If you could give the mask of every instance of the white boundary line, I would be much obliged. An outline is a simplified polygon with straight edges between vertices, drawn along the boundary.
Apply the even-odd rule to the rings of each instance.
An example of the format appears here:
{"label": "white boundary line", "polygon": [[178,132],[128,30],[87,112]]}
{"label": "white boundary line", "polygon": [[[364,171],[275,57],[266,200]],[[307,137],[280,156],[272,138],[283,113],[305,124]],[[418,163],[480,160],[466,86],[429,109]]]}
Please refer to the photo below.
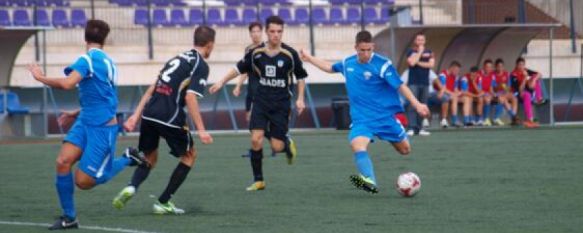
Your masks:
{"label": "white boundary line", "polygon": [[[95,226],[84,226],[80,225],[79,228],[81,229],[92,230],[110,232],[134,233],[157,233],[155,232],[151,232],[135,230],[132,229],[114,228]],[[1,221],[0,219],[0,225],[9,225],[24,226],[45,227],[49,227],[52,225],[45,223],[21,222],[15,221]]]}

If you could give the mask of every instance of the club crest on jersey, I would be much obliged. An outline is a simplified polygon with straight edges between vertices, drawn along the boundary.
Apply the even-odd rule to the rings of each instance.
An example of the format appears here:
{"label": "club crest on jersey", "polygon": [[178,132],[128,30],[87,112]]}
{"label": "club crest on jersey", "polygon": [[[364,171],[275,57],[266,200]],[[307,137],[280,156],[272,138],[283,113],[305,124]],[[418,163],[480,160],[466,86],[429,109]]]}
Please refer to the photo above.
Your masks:
{"label": "club crest on jersey", "polygon": [[284,61],[282,60],[278,60],[277,65],[279,68],[282,68],[284,64]]}
{"label": "club crest on jersey", "polygon": [[203,79],[201,79],[200,78],[199,83],[201,86],[206,86],[207,85],[207,81]]}
{"label": "club crest on jersey", "polygon": [[372,73],[368,71],[365,71],[363,74],[365,79],[368,80],[372,77]]}
{"label": "club crest on jersey", "polygon": [[271,65],[266,65],[265,68],[265,76],[270,77],[276,77],[276,67]]}

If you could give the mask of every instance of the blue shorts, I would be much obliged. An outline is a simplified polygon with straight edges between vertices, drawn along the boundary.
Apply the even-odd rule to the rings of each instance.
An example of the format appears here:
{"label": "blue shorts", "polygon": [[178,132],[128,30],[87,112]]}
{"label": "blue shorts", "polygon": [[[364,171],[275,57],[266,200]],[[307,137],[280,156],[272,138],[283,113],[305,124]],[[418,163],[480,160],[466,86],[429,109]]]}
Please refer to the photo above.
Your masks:
{"label": "blue shorts", "polygon": [[367,123],[353,123],[348,138],[350,142],[357,137],[366,137],[372,140],[374,136],[378,137],[379,139],[393,143],[401,142],[407,139],[406,131],[402,125],[393,117],[388,119],[381,122]]}
{"label": "blue shorts", "polygon": [[63,142],[68,142],[73,144],[82,150],[82,154],[78,166],[79,169],[90,176],[96,179],[101,177],[106,174],[111,170],[113,160],[115,156],[115,151],[118,129],[118,125],[104,126],[89,126],[84,124],[77,120],[66,136]]}
{"label": "blue shorts", "polygon": [[435,92],[431,94],[428,100],[428,104],[431,105],[440,105],[443,103],[449,102],[451,99],[451,98],[450,94],[446,92],[442,95],[441,100],[439,97],[438,99],[438,94],[439,93]]}

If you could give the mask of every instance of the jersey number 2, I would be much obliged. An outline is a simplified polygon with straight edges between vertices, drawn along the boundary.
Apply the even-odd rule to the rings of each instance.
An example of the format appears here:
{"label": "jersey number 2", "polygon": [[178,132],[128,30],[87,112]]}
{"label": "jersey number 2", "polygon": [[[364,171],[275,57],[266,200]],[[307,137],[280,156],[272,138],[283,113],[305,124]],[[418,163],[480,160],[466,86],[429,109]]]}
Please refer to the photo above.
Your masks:
{"label": "jersey number 2", "polygon": [[169,66],[170,65],[162,74],[162,75],[161,79],[165,82],[167,83],[170,82],[171,77],[169,75],[171,74],[179,67],[180,63],[179,59],[174,59],[169,62]]}

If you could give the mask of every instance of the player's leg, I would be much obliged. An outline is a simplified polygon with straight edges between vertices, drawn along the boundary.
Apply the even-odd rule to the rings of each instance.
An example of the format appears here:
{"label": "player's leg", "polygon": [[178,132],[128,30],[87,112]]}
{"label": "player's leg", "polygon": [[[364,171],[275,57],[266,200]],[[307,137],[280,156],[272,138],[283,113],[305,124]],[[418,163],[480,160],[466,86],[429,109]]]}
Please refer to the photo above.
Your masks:
{"label": "player's leg", "polygon": [[[74,178],[71,170],[73,165],[80,159],[82,152],[81,148],[69,142],[65,141],[62,145],[56,161],[56,180],[55,184],[60,204],[63,214],[57,222],[48,229],[55,230],[73,228],[78,228],[78,223],[76,219],[76,211],[74,201],[74,191],[75,187]],[[70,134],[75,128],[72,128],[67,138],[69,138]]]}
{"label": "player's leg", "polygon": [[491,126],[492,124],[491,120],[490,119],[490,115],[492,104],[491,106],[492,100],[492,94],[491,96],[488,92],[484,97],[483,100],[483,111],[484,125],[487,126]]}
{"label": "player's leg", "polygon": [[465,95],[462,97],[463,103],[463,122],[465,126],[469,126],[472,125],[471,116],[472,102],[472,97]]}
{"label": "player's leg", "polygon": [[277,153],[280,152],[285,152],[288,164],[292,165],[297,155],[297,149],[295,143],[289,135],[289,123],[290,111],[289,102],[285,102],[285,103],[279,106],[279,109],[268,116],[269,120],[269,124],[268,129],[271,137],[270,142],[272,150]]}
{"label": "player's leg", "polygon": [[500,118],[502,115],[504,108],[507,108],[507,110],[510,106],[506,97],[504,93],[500,92],[499,91],[496,98],[498,103],[495,106],[495,110],[493,123],[500,126],[504,125],[504,123]]}
{"label": "player's leg", "polygon": [[252,170],[254,183],[245,189],[248,191],[252,191],[263,190],[265,186],[262,168],[263,150],[263,145],[264,131],[268,124],[268,120],[267,116],[268,112],[268,108],[262,104],[254,100],[253,105],[251,112],[251,119],[249,127],[251,134],[251,147],[249,151],[250,156],[250,163]]}
{"label": "player's leg", "polygon": [[474,98],[474,100],[476,103],[476,113],[475,118],[477,122],[478,125],[483,125],[483,121],[484,117],[483,112],[484,101],[484,97],[482,96]]}
{"label": "player's leg", "polygon": [[532,80],[531,81],[530,86],[533,91],[534,89],[534,99],[536,102],[536,104],[543,104],[547,101],[544,100],[544,98],[541,85],[542,80],[538,77]]}
{"label": "player's leg", "polygon": [[449,102],[449,107],[451,111],[451,122],[452,126],[459,126],[458,123],[458,110],[459,96],[454,94],[454,95],[451,96],[451,100]]}
{"label": "player's leg", "polygon": [[448,93],[444,93],[439,101],[439,102],[441,106],[441,120],[440,124],[442,128],[447,128],[449,125],[447,120],[448,118],[449,109],[449,105],[451,98],[451,97]]}
{"label": "player's leg", "polygon": [[532,95],[530,91],[525,89],[526,90],[522,91],[521,95],[523,102],[524,111],[526,120],[524,122],[524,126],[528,128],[533,128],[539,126],[533,121],[534,119],[532,105]]}
{"label": "player's leg", "polygon": [[372,162],[367,151],[368,146],[373,136],[372,132],[364,125],[358,124],[354,124],[350,131],[349,138],[350,143],[353,154],[354,162],[359,173],[358,175],[351,175],[350,180],[354,186],[365,191],[373,193],[377,193],[378,191],[376,184],[376,179]]}
{"label": "player's leg", "polygon": [[139,151],[145,152],[146,161],[147,159],[149,166],[137,166],[128,185],[122,189],[112,201],[112,205],[117,209],[122,209],[125,205],[135,194],[141,184],[146,180],[150,173],[150,172],[155,166],[157,162],[158,153],[157,149],[159,144],[160,135],[159,130],[160,126],[150,121],[142,120],[140,127],[140,133],[138,147]]}

